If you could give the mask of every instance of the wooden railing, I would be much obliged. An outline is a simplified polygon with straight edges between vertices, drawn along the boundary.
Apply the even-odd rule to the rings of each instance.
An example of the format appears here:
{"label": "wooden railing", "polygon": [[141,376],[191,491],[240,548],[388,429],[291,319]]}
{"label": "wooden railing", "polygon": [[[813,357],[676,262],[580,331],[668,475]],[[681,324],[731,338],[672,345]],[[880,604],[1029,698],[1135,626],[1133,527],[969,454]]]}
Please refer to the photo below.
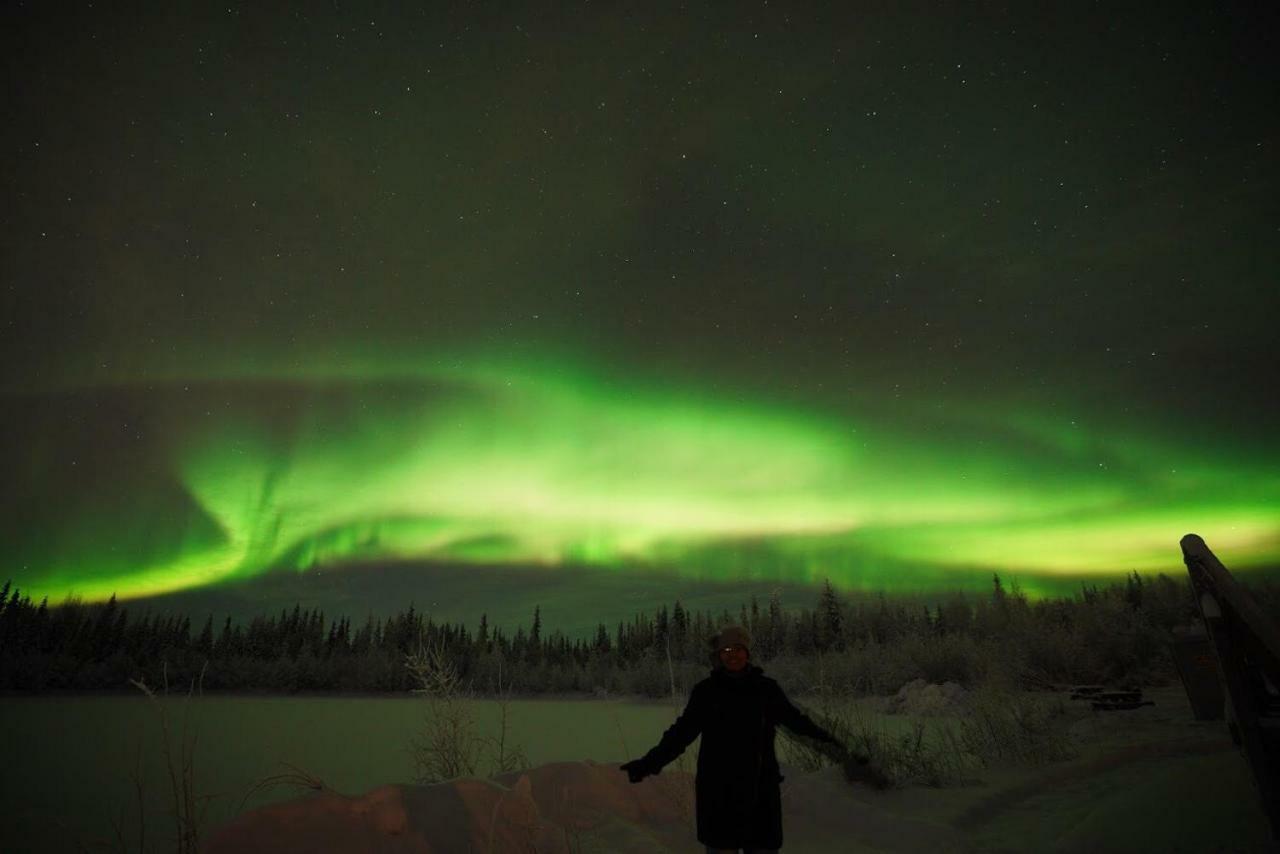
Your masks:
{"label": "wooden railing", "polygon": [[1181,547],[1203,620],[1212,645],[1228,704],[1227,718],[1233,738],[1246,758],[1275,839],[1280,840],[1280,691],[1280,631],[1242,586],[1236,581],[1198,535],[1188,534],[1181,539]]}

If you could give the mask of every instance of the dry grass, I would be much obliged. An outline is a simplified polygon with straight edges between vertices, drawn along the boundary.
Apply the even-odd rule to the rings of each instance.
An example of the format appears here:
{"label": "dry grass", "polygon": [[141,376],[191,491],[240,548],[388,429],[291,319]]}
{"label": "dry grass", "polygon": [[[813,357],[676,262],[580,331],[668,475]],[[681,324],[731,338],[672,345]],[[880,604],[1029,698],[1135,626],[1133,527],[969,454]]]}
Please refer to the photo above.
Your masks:
{"label": "dry grass", "polygon": [[1041,696],[990,684],[980,687],[971,694],[966,714],[957,723],[956,737],[959,748],[976,757],[985,765],[1007,762],[1036,765],[1072,758],[1075,750],[1062,723],[1066,717],[1065,703],[1060,696]]}
{"label": "dry grass", "polygon": [[896,785],[921,785],[937,787],[961,784],[973,780],[979,770],[1000,764],[1037,765],[1071,758],[1075,753],[1065,725],[1065,710],[1060,699],[1033,695],[1017,690],[988,684],[970,694],[963,713],[953,718],[913,719],[906,732],[891,732],[877,716],[856,712],[852,719],[855,743],[873,757]]}
{"label": "dry grass", "polygon": [[[940,788],[972,781],[979,770],[1001,763],[1035,765],[1069,759],[1075,751],[1067,732],[1065,707],[1061,698],[1031,694],[1018,688],[1019,681],[994,673],[969,694],[961,715],[947,718],[911,719],[905,730],[869,710],[848,691],[835,689],[825,677],[824,662],[819,658],[815,692],[817,699],[812,718],[873,769],[882,773],[893,786],[921,785]],[[784,762],[808,773],[839,761],[826,746],[795,737],[781,729]]]}
{"label": "dry grass", "polygon": [[319,792],[332,791],[323,781],[313,775],[290,764],[280,763],[286,770],[282,773],[265,777],[256,782],[244,795],[236,811],[242,811],[250,798],[259,793],[282,785],[304,790]]}
{"label": "dry grass", "polygon": [[[194,854],[199,850],[200,835],[209,803],[215,796],[196,794],[195,751],[198,736],[190,720],[192,697],[202,695],[204,670],[190,685],[184,702],[181,722],[176,737],[176,753],[169,712],[160,698],[168,698],[169,690],[166,663],[162,668],[162,692],[160,696],[142,680],[130,680],[148,699],[157,715],[161,730],[161,749],[173,804],[172,811],[176,838],[175,849],[179,854]],[[134,779],[138,808],[139,836],[139,851],[145,850],[145,821],[143,805],[143,785],[141,777],[141,762],[139,758]],[[117,836],[123,847],[124,839],[122,829],[117,827]]]}
{"label": "dry grass", "polygon": [[[192,680],[183,702],[181,720],[175,723],[165,702],[170,696],[167,662],[162,662],[162,683],[158,692],[141,679],[129,679],[130,683],[144,694],[155,713],[160,731],[160,748],[172,806],[168,812],[173,822],[174,834],[173,849],[181,854],[194,854],[199,850],[209,805],[222,795],[198,793],[195,756],[199,733],[191,718],[193,700],[203,696],[203,674]],[[81,851],[104,850],[124,853],[136,850],[140,854],[148,851],[146,783],[143,767],[143,739],[140,734],[134,753],[134,765],[128,773],[133,803],[122,804],[119,818],[112,820],[114,837],[110,842],[80,843]],[[254,794],[277,785],[290,785],[312,790],[327,790],[325,784],[308,773],[286,763],[287,772],[261,779],[244,795],[237,809],[241,811]],[[129,825],[136,822],[136,847],[132,843],[135,835]],[[134,812],[132,821],[129,814],[131,805]]]}

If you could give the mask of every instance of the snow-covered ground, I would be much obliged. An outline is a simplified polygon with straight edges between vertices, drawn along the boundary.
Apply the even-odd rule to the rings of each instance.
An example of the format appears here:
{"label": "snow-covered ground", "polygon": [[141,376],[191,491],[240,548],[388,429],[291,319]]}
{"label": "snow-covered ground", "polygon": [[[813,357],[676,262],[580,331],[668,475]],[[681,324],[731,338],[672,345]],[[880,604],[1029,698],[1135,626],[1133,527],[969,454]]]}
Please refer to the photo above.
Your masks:
{"label": "snow-covered ground", "polygon": [[[1179,687],[1148,692],[1158,705],[1125,712],[1081,713],[1073,729],[1081,747],[1077,758],[1036,768],[1014,767],[987,769],[972,784],[941,789],[910,786],[882,793],[847,783],[834,767],[806,774],[784,767],[784,849],[791,852],[1116,851],[1136,852],[1275,851],[1245,765],[1220,723],[1195,723]],[[466,779],[430,786],[386,786],[355,797],[326,792],[269,805],[241,815],[207,837],[210,854],[281,850],[401,852],[700,852],[692,827],[692,777],[675,767],[634,786],[615,765],[587,762],[553,762],[488,780]]]}

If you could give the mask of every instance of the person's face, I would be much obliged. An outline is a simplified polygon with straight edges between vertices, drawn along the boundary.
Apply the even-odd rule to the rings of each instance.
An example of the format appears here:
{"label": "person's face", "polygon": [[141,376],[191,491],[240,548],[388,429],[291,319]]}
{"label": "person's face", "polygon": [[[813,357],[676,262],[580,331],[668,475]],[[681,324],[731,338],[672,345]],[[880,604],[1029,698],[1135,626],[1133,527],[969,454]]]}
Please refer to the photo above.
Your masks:
{"label": "person's face", "polygon": [[721,662],[728,671],[735,672],[741,671],[746,666],[748,659],[748,652],[746,648],[740,644],[733,644],[733,645],[722,647],[719,651],[719,657]]}

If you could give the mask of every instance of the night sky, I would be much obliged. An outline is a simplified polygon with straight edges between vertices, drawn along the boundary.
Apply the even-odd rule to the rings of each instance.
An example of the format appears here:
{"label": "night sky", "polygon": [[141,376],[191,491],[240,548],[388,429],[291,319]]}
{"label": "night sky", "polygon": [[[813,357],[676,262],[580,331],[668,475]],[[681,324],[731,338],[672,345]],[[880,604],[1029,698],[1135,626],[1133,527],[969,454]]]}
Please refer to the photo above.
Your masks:
{"label": "night sky", "polygon": [[[1276,26],[1269,5],[1166,4],[1158,15],[1095,4],[737,4],[662,4],[428,4],[421,10],[351,4],[165,6],[144,14],[41,3],[7,4],[0,33],[6,84],[2,166],[3,573],[36,599],[130,597],[206,589],[293,571],[326,572],[358,614],[361,579],[390,564],[481,580],[500,566],[504,595],[524,608],[519,578],[572,573],[576,598],[606,616],[628,610],[604,583],[618,573],[687,585],[835,583],[841,589],[929,590],[987,585],[996,570],[1037,596],[1133,571],[1181,573],[1178,537],[1195,530],[1234,571],[1280,567],[1280,408],[1275,391],[1280,255]],[[401,572],[405,598],[433,599]]]}

